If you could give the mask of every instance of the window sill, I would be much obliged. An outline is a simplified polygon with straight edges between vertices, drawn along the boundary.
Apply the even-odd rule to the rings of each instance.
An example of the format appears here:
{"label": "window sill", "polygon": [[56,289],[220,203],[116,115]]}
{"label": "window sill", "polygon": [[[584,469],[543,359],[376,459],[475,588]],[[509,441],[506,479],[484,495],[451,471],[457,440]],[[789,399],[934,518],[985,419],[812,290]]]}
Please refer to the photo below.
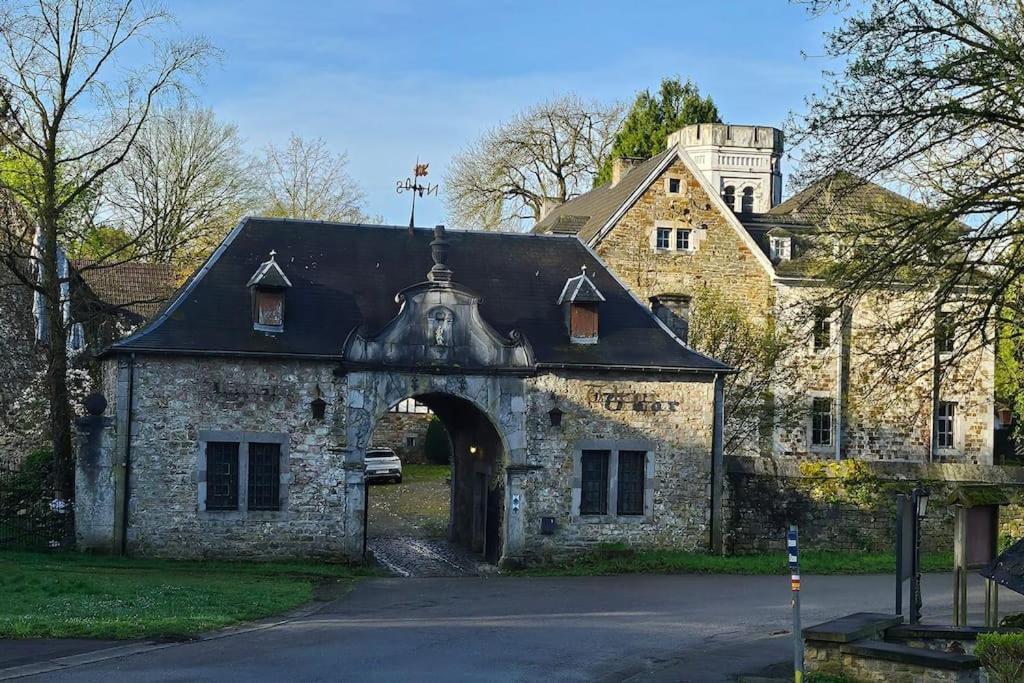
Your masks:
{"label": "window sill", "polygon": [[270,511],[268,510],[197,510],[197,517],[199,520],[212,521],[280,521],[288,517],[285,510]]}
{"label": "window sill", "polygon": [[271,333],[279,333],[284,331],[283,325],[267,325],[258,323],[254,323],[253,326],[254,331],[264,332]]}
{"label": "window sill", "polygon": [[606,514],[604,515],[577,515],[572,518],[573,522],[584,524],[640,524],[653,521],[653,514],[633,515],[622,515]]}

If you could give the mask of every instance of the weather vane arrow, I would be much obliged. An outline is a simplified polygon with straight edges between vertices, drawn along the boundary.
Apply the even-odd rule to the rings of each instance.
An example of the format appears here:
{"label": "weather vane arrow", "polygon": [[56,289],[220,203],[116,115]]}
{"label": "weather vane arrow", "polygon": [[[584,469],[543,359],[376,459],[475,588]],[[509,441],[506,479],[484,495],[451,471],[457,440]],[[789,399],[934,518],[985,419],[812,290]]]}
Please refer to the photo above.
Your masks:
{"label": "weather vane arrow", "polygon": [[399,195],[405,192],[412,192],[412,206],[409,225],[410,234],[412,234],[415,222],[415,206],[417,196],[422,197],[424,196],[437,195],[438,191],[438,185],[425,182],[420,182],[419,178],[425,178],[428,174],[429,163],[420,163],[418,157],[414,167],[414,173],[413,177],[397,181],[396,186],[396,190]]}

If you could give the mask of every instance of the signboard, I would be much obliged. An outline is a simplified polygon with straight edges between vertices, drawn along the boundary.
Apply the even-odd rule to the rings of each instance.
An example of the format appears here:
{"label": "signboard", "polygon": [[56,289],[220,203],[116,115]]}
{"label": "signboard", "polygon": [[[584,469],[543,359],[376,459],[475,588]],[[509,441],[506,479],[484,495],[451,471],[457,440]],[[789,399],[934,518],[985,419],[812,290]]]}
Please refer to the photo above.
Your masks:
{"label": "signboard", "polygon": [[992,505],[971,507],[967,509],[967,532],[966,565],[968,569],[979,569],[988,565],[997,554],[998,522],[998,506]]}

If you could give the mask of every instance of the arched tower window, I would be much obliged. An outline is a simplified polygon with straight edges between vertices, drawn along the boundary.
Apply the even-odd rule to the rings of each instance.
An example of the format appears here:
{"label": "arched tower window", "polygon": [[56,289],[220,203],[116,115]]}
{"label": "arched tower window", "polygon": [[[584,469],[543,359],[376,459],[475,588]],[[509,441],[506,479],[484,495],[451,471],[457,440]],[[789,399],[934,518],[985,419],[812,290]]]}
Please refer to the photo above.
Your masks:
{"label": "arched tower window", "polygon": [[748,187],[743,190],[741,201],[741,213],[752,213],[754,208],[754,191],[752,187]]}
{"label": "arched tower window", "polygon": [[722,197],[724,202],[731,210],[735,211],[735,187],[731,185],[724,187],[722,193]]}

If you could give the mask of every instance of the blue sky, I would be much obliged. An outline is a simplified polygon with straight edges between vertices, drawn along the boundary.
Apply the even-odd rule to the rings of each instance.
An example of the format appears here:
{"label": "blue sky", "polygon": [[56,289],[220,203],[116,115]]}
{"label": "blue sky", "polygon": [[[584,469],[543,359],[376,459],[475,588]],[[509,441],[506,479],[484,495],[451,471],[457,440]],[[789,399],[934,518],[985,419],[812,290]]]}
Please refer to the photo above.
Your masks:
{"label": "blue sky", "polygon": [[[223,52],[223,61],[209,69],[196,94],[223,119],[234,122],[251,148],[286,140],[289,133],[324,138],[336,151],[348,151],[351,172],[366,193],[368,212],[400,225],[408,221],[408,196],[394,193],[395,180],[408,176],[416,157],[431,163],[431,181],[440,182],[450,157],[482,132],[531,104],[569,91],[587,99],[630,101],[639,89],[656,88],[663,75],[689,77],[714,98],[726,122],[780,125],[820,83],[822,31],[828,24],[783,0],[639,2],[412,2],[393,0],[360,3],[301,0],[176,0],[169,4],[185,32],[207,35]],[[428,225],[445,221],[442,198],[431,198],[417,205],[417,224]]]}

